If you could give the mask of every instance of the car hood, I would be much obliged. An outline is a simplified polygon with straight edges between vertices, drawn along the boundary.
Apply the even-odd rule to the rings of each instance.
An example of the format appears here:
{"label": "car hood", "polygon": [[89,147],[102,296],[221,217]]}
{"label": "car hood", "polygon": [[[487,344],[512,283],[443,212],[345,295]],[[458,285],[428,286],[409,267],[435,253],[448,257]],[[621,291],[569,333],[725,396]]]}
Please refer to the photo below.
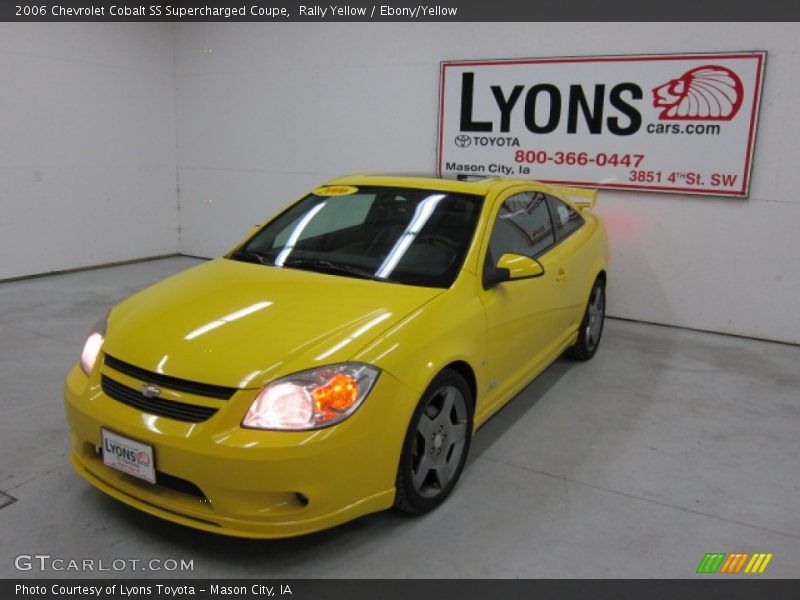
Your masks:
{"label": "car hood", "polygon": [[286,268],[279,268],[224,259],[215,259],[167,279],[132,296],[115,307],[110,314],[103,350],[111,356],[148,370],[193,381],[240,388],[255,387],[286,373],[347,360],[373,339],[444,290],[402,285]]}

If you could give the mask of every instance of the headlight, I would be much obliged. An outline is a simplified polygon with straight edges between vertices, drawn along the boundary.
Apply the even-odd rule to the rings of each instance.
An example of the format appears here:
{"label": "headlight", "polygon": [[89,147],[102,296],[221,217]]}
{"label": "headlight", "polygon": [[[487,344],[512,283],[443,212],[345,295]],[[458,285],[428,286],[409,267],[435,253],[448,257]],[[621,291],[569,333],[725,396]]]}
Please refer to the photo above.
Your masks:
{"label": "headlight", "polygon": [[87,376],[91,374],[105,337],[107,316],[96,322],[91,329],[82,351],[80,362],[81,369]]}
{"label": "headlight", "polygon": [[343,363],[301,372],[277,380],[264,387],[253,402],[242,422],[242,427],[273,430],[302,430],[317,429],[338,423],[354,413],[368,395],[380,372],[376,367],[359,363]]}

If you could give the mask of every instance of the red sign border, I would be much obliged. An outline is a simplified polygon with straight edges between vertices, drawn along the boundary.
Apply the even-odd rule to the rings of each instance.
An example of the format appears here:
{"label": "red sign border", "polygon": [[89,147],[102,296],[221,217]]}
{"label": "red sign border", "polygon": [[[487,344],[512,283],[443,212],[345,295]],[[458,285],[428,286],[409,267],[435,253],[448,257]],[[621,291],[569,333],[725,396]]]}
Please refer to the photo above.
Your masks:
{"label": "red sign border", "polygon": [[629,184],[602,184],[595,182],[589,182],[536,179],[544,183],[593,187],[603,189],[638,190],[711,196],[745,198],[749,196],[750,180],[766,60],[767,50],[754,50],[750,51],[661,54],[648,55],[644,54],[623,55],[509,59],[463,60],[441,61],[440,66],[438,137],[436,172],[441,176],[444,127],[445,69],[449,67],[563,63],[651,61],[716,59],[757,59],[756,81],[753,92],[753,100],[748,133],[742,186],[741,190],[729,190],[711,191],[706,188],[686,188]]}

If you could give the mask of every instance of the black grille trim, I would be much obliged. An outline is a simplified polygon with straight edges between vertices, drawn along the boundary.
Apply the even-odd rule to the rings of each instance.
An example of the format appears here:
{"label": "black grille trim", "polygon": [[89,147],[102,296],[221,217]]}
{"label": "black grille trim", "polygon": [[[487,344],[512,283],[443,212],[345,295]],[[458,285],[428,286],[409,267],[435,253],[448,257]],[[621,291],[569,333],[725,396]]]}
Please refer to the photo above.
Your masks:
{"label": "black grille trim", "polygon": [[201,396],[225,400],[229,399],[239,389],[190,381],[153,372],[135,366],[108,355],[105,355],[105,364],[119,372],[143,381],[143,382],[161,386],[174,390]]}
{"label": "black grille trim", "polygon": [[203,499],[207,499],[205,495],[197,485],[187,480],[158,471],[156,473],[156,484],[174,491],[193,496]]}
{"label": "black grille trim", "polygon": [[205,421],[216,413],[217,409],[157,398],[147,398],[139,392],[115,381],[102,374],[101,383],[103,392],[110,397],[122,403],[145,412],[181,421],[198,423]]}

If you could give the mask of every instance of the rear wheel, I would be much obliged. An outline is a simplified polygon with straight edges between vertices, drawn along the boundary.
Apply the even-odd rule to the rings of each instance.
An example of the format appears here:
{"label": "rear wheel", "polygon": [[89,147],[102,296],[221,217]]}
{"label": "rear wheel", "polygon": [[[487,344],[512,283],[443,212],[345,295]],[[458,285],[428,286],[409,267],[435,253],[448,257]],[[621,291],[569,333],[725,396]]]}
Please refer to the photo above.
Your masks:
{"label": "rear wheel", "polygon": [[602,334],[605,315],[605,282],[599,278],[594,283],[583,319],[580,325],[577,343],[566,351],[566,355],[571,358],[584,361],[592,358],[598,348]]}
{"label": "rear wheel", "polygon": [[452,491],[463,469],[469,449],[471,438],[473,398],[469,387],[463,377],[455,371],[445,370],[434,379],[422,396],[409,425],[404,444],[397,475],[395,508],[414,514],[423,514],[439,506]]}

